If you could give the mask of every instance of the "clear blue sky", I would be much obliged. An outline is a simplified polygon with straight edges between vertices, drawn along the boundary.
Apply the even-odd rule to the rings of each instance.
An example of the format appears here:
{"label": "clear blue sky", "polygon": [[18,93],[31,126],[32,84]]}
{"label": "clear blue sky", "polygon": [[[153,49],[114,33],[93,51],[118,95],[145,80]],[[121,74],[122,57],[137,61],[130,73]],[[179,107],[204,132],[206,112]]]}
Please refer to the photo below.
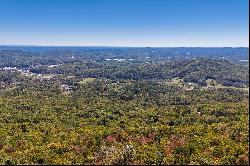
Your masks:
{"label": "clear blue sky", "polygon": [[0,45],[54,45],[97,46],[167,46],[171,47],[176,46],[248,46],[249,42],[249,23],[248,6],[249,0],[0,0]]}

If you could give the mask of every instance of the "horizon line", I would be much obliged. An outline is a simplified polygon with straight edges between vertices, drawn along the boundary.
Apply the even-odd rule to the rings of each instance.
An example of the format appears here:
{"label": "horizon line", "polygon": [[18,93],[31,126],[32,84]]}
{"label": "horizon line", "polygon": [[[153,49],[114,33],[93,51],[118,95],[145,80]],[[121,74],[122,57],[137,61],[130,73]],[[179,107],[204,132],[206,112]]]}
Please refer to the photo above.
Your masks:
{"label": "horizon line", "polygon": [[249,46],[121,46],[103,45],[35,45],[23,44],[25,45],[19,44],[0,44],[0,46],[11,47],[118,47],[123,48],[121,47],[134,48],[249,48]]}

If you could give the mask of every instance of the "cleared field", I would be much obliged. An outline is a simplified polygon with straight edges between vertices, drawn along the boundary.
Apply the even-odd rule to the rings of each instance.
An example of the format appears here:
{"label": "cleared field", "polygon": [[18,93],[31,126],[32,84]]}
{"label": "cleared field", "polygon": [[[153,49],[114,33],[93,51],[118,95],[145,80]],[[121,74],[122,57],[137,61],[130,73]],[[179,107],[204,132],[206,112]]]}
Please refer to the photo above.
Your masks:
{"label": "cleared field", "polygon": [[86,84],[86,83],[94,81],[96,78],[85,78],[79,82],[77,83],[82,84]]}
{"label": "cleared field", "polygon": [[207,87],[212,88],[220,89],[221,88],[226,88],[230,89],[241,90],[249,92],[249,88],[241,88],[229,86],[224,86],[220,84],[217,82],[215,82],[217,81],[212,79],[208,79],[206,80],[207,84]]}

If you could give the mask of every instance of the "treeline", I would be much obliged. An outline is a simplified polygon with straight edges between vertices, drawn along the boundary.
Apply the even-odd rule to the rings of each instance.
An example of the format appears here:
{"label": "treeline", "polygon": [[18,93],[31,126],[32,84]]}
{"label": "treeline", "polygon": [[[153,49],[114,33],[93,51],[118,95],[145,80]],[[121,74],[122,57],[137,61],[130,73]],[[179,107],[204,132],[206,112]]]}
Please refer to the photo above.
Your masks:
{"label": "treeline", "polygon": [[97,47],[0,47],[0,67],[7,66],[26,67],[34,65],[48,65],[76,61],[82,62],[91,61],[101,62],[107,59],[132,59],[137,62],[141,62],[149,60],[154,61],[164,60],[171,59],[181,59],[200,58],[225,59],[239,63],[239,60],[249,60],[249,48],[229,48],[190,48],[186,47],[178,48],[150,48],[152,47],[144,48],[127,48]]}

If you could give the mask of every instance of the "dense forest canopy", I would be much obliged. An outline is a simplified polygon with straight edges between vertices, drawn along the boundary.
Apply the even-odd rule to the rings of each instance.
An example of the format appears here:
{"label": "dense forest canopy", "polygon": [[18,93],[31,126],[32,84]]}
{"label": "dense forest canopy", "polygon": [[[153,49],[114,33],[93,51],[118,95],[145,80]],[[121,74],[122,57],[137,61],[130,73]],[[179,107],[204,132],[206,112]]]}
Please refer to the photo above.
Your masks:
{"label": "dense forest canopy", "polygon": [[26,47],[0,46],[0,164],[160,164],[198,164],[202,165],[227,164],[249,164],[249,68],[248,61],[249,57],[248,48],[141,48],[83,47]]}

